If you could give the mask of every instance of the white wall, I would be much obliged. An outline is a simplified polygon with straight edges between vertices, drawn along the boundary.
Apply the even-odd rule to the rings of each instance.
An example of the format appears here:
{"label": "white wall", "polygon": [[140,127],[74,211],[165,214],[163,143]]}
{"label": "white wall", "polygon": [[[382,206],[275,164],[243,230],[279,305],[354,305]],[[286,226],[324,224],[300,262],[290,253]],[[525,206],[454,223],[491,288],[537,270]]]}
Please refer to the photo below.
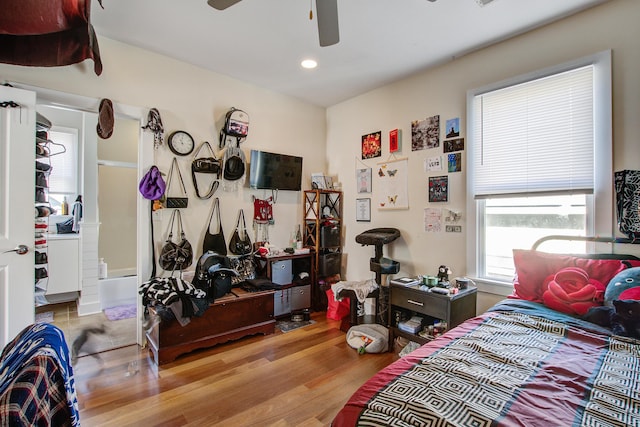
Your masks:
{"label": "white wall", "polygon": [[[614,170],[640,168],[640,122],[637,118],[640,111],[640,43],[640,27],[636,24],[640,13],[640,3],[636,0],[614,0],[574,16],[471,54],[331,107],[327,110],[327,148],[330,174],[336,175],[343,186],[345,206],[345,239],[343,271],[347,280],[360,280],[371,276],[368,259],[373,255],[372,247],[363,247],[355,242],[355,236],[366,229],[376,227],[394,227],[401,230],[402,238],[385,247],[385,254],[401,263],[400,275],[436,274],[439,265],[446,264],[452,269],[454,276],[464,276],[467,268],[465,226],[470,219],[465,216],[465,186],[466,150],[463,154],[463,172],[449,174],[449,203],[427,203],[427,177],[441,174],[423,171],[424,158],[442,155],[442,148],[411,152],[411,121],[439,114],[442,128],[448,118],[461,117],[461,137],[466,137],[466,120],[465,103],[467,90],[608,49],[613,50],[614,138]],[[373,206],[376,197],[376,161],[389,159],[388,132],[396,127],[402,129],[402,152],[397,155],[409,158],[410,177],[409,190],[409,210],[379,211]],[[358,194],[355,185],[355,168],[359,168],[361,136],[379,130],[383,131],[383,157],[363,161],[374,169],[373,194]],[[463,211],[463,233],[426,233],[423,224],[423,210],[427,207],[459,209]],[[372,197],[372,223],[356,222],[353,208],[357,197]],[[482,295],[478,305],[481,312],[500,297]]]}
{"label": "white wall", "polygon": [[[49,68],[25,67],[0,64],[0,81],[11,81],[94,98],[97,113],[100,98],[111,98],[118,114],[120,105],[124,105],[160,109],[166,137],[172,130],[183,129],[192,134],[198,144],[206,140],[217,148],[219,130],[227,110],[233,106],[245,110],[251,117],[249,136],[241,146],[248,158],[251,149],[261,149],[274,152],[303,156],[303,188],[310,188],[310,173],[326,170],[325,139],[325,109],[175,60],[98,36],[104,69],[101,76],[95,76],[91,60],[73,66]],[[281,191],[274,207],[275,225],[270,228],[271,243],[281,247],[287,246],[291,233],[302,220],[301,193]],[[198,254],[200,250],[211,201],[197,200],[190,177],[190,158],[180,159],[180,165],[190,197],[189,207],[183,214],[187,236]],[[215,194],[221,199],[222,218],[225,234],[230,238],[239,208],[243,208],[247,217],[252,218],[252,196],[264,198],[272,194],[261,191],[251,190],[246,186],[237,192],[224,192],[220,190]],[[155,162],[165,173],[169,168],[172,155],[165,143],[155,154]],[[165,232],[169,215],[164,215],[162,225],[157,227],[156,233]]]}
{"label": "white wall", "polygon": [[[613,0],[607,3],[537,30],[468,55],[436,68],[373,91],[324,110],[272,92],[174,60],[98,36],[105,72],[99,77],[94,75],[90,61],[74,66],[55,68],[32,68],[0,64],[0,80],[15,81],[96,98],[95,112],[100,98],[109,97],[116,103],[159,108],[166,131],[186,129],[200,142],[206,139],[216,144],[222,117],[230,106],[245,109],[251,116],[250,134],[243,146],[247,154],[251,147],[304,156],[305,177],[312,172],[325,170],[339,178],[344,190],[344,275],[349,281],[372,277],[368,264],[374,249],[355,244],[355,235],[372,227],[398,227],[404,236],[385,249],[385,254],[401,262],[401,275],[434,273],[440,264],[447,264],[456,276],[466,274],[464,226],[467,219],[463,214],[463,233],[424,233],[423,228],[423,209],[430,206],[427,200],[427,173],[422,170],[423,160],[435,150],[410,152],[410,121],[438,114],[442,123],[448,118],[461,117],[461,136],[466,136],[465,96],[469,89],[607,49],[613,49],[614,134],[614,170],[639,168],[640,147],[636,140],[640,134],[640,80],[637,73],[640,68],[640,28],[637,24],[640,2],[636,0]],[[411,176],[409,187],[410,210],[380,212],[372,207],[372,223],[355,222],[355,199],[364,196],[355,192],[355,170],[359,164],[361,135],[380,130],[383,134],[383,161],[388,158],[388,131],[395,128],[402,129],[402,156],[408,156]],[[276,245],[286,245],[290,233],[302,216],[299,193],[281,193],[275,209],[276,224],[270,235]],[[225,233],[231,233],[237,209],[242,206],[248,214],[252,194],[262,197],[267,195],[244,188],[237,193],[221,193]],[[192,198],[186,215],[188,236],[196,249],[200,246],[209,204]],[[464,210],[465,192],[465,172],[450,174],[450,202],[439,206]],[[171,158],[169,150],[164,146],[156,154],[156,162],[167,171]],[[483,296],[486,305],[496,297]],[[367,164],[375,167],[375,160],[367,160]],[[463,168],[467,161],[463,153]],[[186,172],[185,160],[181,165]]]}

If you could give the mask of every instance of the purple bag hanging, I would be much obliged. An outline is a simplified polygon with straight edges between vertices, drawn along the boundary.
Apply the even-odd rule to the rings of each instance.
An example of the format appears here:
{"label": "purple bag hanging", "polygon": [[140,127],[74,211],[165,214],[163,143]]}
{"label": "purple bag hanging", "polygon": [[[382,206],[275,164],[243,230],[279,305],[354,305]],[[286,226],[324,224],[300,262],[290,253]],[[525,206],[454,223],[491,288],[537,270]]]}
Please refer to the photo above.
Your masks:
{"label": "purple bag hanging", "polygon": [[149,200],[158,200],[165,194],[166,184],[162,177],[161,173],[158,168],[154,165],[149,170],[142,178],[139,184],[139,190],[143,197]]}

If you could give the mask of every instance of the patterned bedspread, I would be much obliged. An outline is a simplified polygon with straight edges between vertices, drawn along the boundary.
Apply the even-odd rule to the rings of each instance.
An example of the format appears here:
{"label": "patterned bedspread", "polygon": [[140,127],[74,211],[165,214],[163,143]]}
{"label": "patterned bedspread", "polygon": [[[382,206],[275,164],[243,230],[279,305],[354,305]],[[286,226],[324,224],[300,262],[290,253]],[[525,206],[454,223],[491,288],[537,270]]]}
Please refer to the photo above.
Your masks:
{"label": "patterned bedspread", "polygon": [[554,311],[535,303],[511,300],[501,303],[488,312],[463,324],[384,369],[362,386],[350,399],[333,421],[333,426],[359,425],[372,426],[634,426],[640,425],[640,341],[614,336],[606,329]]}

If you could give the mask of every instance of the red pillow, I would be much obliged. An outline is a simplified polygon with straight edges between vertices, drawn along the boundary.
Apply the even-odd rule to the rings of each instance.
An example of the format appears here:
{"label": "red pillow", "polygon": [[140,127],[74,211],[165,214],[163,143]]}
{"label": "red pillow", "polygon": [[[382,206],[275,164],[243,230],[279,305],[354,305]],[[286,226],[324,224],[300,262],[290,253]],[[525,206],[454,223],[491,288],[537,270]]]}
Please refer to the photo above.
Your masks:
{"label": "red pillow", "polygon": [[605,285],[618,273],[628,267],[627,263],[634,267],[640,265],[640,261],[632,260],[624,263],[620,260],[610,259],[593,259],[581,258],[567,255],[553,254],[531,250],[513,249],[513,256],[516,273],[514,280],[514,292],[513,297],[543,303],[542,296],[547,289],[546,284],[550,281],[545,279],[550,275],[554,275],[560,270],[567,267],[579,267],[586,271],[590,278],[598,281]]}
{"label": "red pillow", "polygon": [[552,280],[545,280],[543,287],[548,288],[544,292],[542,298],[546,306],[558,311],[570,314],[585,315],[590,308],[603,305],[606,286],[597,280],[590,278],[586,271],[578,267],[569,267],[559,270],[553,277],[549,276]]}

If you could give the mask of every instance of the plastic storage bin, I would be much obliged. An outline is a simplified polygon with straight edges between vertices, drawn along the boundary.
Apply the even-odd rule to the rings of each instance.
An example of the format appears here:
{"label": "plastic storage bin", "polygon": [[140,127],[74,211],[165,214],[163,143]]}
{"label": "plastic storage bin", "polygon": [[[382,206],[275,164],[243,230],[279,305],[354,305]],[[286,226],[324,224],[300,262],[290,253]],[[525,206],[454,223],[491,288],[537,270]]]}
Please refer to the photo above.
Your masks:
{"label": "plastic storage bin", "polygon": [[332,247],[337,247],[341,245],[340,232],[340,226],[336,225],[337,226],[325,226],[321,227],[320,234],[320,246],[325,248]]}
{"label": "plastic storage bin", "polygon": [[287,285],[291,283],[293,278],[292,267],[292,262],[289,258],[288,260],[277,261],[272,263],[271,268],[271,282],[278,285]]}
{"label": "plastic storage bin", "polygon": [[319,263],[318,270],[320,275],[323,276],[339,274],[341,269],[341,253],[337,252],[333,252],[335,253],[330,253],[319,255]]}

